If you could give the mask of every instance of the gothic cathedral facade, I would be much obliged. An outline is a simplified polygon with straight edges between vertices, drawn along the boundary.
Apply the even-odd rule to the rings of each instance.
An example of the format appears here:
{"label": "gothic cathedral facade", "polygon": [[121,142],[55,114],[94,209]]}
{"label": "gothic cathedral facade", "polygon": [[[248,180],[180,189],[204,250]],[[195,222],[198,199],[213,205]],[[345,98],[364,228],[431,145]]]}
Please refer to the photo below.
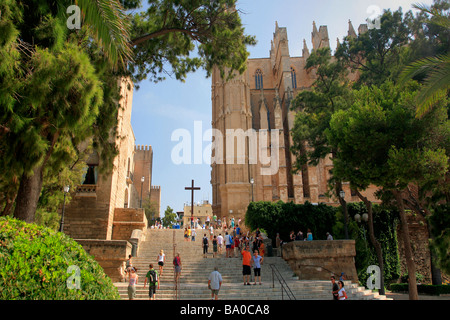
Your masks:
{"label": "gothic cathedral facade", "polygon": [[[276,23],[269,58],[248,59],[246,72],[228,81],[223,80],[217,68],[212,75],[212,117],[213,141],[211,167],[211,179],[213,199],[213,213],[220,217],[244,218],[248,204],[252,201],[279,201],[299,203],[311,202],[338,205],[338,199],[327,196],[332,161],[329,157],[322,159],[317,166],[308,166],[299,172],[294,172],[295,157],[290,151],[292,140],[291,131],[293,127],[295,114],[290,109],[291,101],[300,91],[309,89],[314,84],[314,70],[306,70],[305,66],[310,53],[305,40],[302,57],[291,57],[289,53],[287,30]],[[318,29],[313,22],[312,41],[312,50],[330,46],[327,26],[322,26]],[[360,201],[350,188],[349,183],[344,184],[345,198],[347,202]],[[374,194],[376,187],[370,187],[364,194],[372,201],[377,202]],[[357,35],[350,21],[348,35]],[[367,31],[367,25],[361,25],[357,31],[361,33]]]}

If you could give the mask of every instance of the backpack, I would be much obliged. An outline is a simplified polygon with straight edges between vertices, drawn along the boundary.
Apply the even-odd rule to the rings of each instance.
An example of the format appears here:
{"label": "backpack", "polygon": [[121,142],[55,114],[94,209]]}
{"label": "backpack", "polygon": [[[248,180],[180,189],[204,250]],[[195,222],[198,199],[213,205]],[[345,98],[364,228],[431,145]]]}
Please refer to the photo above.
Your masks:
{"label": "backpack", "polygon": [[208,241],[207,237],[204,237],[203,239],[203,243],[204,245],[208,245]]}
{"label": "backpack", "polygon": [[176,256],[173,261],[173,263],[175,266],[179,266],[178,260]]}
{"label": "backpack", "polygon": [[154,285],[155,284],[156,284],[158,280],[157,273],[156,274],[155,270],[150,270],[149,273],[149,280],[150,284]]}

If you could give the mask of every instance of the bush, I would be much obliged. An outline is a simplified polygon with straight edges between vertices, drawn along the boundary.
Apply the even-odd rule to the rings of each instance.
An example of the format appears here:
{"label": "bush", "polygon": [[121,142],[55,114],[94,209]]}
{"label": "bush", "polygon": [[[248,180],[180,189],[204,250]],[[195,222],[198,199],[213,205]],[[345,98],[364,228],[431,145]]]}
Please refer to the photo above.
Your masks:
{"label": "bush", "polygon": [[[52,230],[48,228],[26,223],[16,219],[1,217],[0,222],[0,300],[80,300],[89,299],[93,300],[114,299],[120,299],[117,289],[98,263],[75,241],[62,233]],[[75,276],[74,272],[68,273],[70,266],[76,266],[80,272],[79,277],[80,289],[75,288],[75,282],[70,282]]]}
{"label": "bush", "polygon": [[267,231],[268,237],[275,241],[277,232],[283,241],[289,241],[289,235],[292,230],[296,233],[301,230],[306,238],[307,229],[311,229],[314,240],[326,240],[326,232],[331,232],[336,220],[336,208],[322,204],[314,205],[308,202],[304,204],[295,204],[292,202],[285,203],[281,201],[275,203],[261,201],[257,202],[251,202],[248,207],[245,219],[245,224],[254,230],[258,227]]}
{"label": "bush", "polygon": [[[419,295],[420,294],[438,295],[443,294],[450,294],[450,285],[426,285],[422,284],[417,286]],[[409,291],[408,284],[406,283],[394,283],[390,285],[390,290],[393,292],[407,292]]]}

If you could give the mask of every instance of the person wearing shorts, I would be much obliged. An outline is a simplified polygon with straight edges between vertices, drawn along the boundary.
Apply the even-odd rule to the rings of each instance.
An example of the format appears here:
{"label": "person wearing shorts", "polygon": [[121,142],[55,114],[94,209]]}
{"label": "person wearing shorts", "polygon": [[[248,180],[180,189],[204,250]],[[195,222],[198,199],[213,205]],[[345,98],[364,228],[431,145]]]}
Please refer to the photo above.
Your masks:
{"label": "person wearing shorts", "polygon": [[258,277],[259,279],[259,283],[261,286],[261,265],[263,261],[263,257],[260,256],[258,251],[256,249],[252,258],[252,265],[253,263],[255,281],[254,285],[256,285],[257,279]]}
{"label": "person wearing shorts", "polygon": [[243,262],[243,277],[244,285],[250,285],[251,267],[251,259],[252,259],[250,251],[249,253],[249,248],[247,245],[242,252]]}

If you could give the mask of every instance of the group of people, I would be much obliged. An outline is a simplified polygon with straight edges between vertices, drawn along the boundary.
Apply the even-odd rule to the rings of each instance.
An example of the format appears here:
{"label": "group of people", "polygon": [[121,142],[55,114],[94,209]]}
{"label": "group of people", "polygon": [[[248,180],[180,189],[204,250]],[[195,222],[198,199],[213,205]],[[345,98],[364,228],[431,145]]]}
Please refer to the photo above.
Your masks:
{"label": "group of people", "polygon": [[343,279],[340,279],[337,284],[336,282],[336,278],[333,276],[331,276],[332,287],[332,291],[333,299],[336,300],[347,300],[348,298],[346,291],[345,291]]}
{"label": "group of people", "polygon": [[[155,270],[153,264],[149,264],[149,269],[147,273],[145,278],[143,287],[145,288],[148,283],[149,291],[149,300],[155,300],[156,296],[156,289],[160,289],[160,277],[163,273],[163,269],[166,261],[166,256],[163,250],[161,250],[157,257],[157,262],[159,267],[159,271]],[[138,283],[138,279],[137,268],[133,265],[132,261],[132,257],[130,254],[126,264],[125,272],[124,276],[128,278],[128,295],[130,300],[134,299],[136,295],[136,287]]]}
{"label": "group of people", "polygon": [[240,257],[242,250],[246,247],[252,246],[252,252],[256,250],[264,257],[265,251],[265,247],[262,236],[258,228],[254,236],[250,235],[248,231],[246,234],[241,233],[239,228],[235,227],[231,233],[226,232],[224,237],[221,232],[217,237],[211,229],[209,237],[205,232],[202,239],[203,257],[207,258],[208,250],[212,243],[212,251],[213,257],[215,257],[222,254],[224,246],[225,248],[226,258],[236,257]]}

